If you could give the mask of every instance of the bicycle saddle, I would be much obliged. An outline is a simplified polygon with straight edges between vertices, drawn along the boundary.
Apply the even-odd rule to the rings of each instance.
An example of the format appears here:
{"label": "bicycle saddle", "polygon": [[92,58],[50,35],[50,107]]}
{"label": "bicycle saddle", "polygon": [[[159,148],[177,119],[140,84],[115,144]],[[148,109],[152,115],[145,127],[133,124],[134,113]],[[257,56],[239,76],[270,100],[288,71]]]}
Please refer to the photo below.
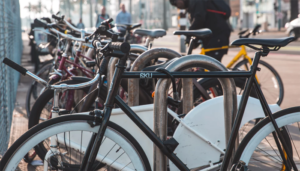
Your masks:
{"label": "bicycle saddle", "polygon": [[213,32],[209,29],[205,28],[204,29],[194,30],[190,30],[186,31],[184,30],[174,31],[173,33],[174,35],[178,35],[193,36],[197,38],[201,38],[199,39],[209,37],[212,33]]}
{"label": "bicycle saddle", "polygon": [[250,44],[254,45],[258,45],[270,47],[276,47],[274,46],[280,47],[285,46],[291,42],[294,41],[294,37],[286,37],[284,38],[279,38],[269,39],[265,39],[247,38],[241,38],[234,41],[230,44],[233,45],[239,46],[242,45],[250,45]]}
{"label": "bicycle saddle", "polygon": [[162,37],[166,35],[166,31],[163,29],[154,29],[150,30],[144,29],[137,29],[133,31],[133,34],[137,34],[143,36],[147,36],[153,38],[157,38]]}

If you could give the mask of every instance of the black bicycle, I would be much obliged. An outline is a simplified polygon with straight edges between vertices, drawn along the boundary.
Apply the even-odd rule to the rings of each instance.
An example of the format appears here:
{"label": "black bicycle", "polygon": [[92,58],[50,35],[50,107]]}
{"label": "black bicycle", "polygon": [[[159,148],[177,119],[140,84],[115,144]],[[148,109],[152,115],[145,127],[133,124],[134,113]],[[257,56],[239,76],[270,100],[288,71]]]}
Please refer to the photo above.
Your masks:
{"label": "black bicycle", "polygon": [[[140,144],[125,130],[119,126],[109,121],[112,110],[116,105],[125,113],[170,161],[170,165],[174,165],[180,170],[200,170],[210,166],[190,166],[184,163],[185,156],[177,156],[174,152],[178,144],[175,138],[165,139],[160,139],[117,94],[119,87],[122,78],[203,78],[211,77],[216,78],[230,78],[243,77],[247,78],[246,86],[232,128],[232,132],[224,156],[220,156],[220,161],[215,163],[209,162],[208,165],[222,165],[221,170],[247,170],[247,167],[252,168],[251,159],[263,140],[273,138],[278,156],[272,163],[271,167],[273,171],[277,164],[279,170],[297,170],[297,165],[300,158],[296,159],[294,150],[297,146],[292,142],[293,146],[288,146],[288,141],[293,140],[291,133],[291,128],[295,129],[300,121],[300,107],[296,107],[284,110],[272,115],[265,98],[255,78],[255,74],[259,69],[257,66],[259,61],[262,56],[267,56],[270,51],[275,51],[291,42],[295,38],[290,37],[279,39],[240,39],[233,42],[232,45],[245,45],[258,51],[256,54],[250,71],[240,71],[222,72],[218,71],[204,72],[170,72],[161,67],[158,71],[130,72],[124,71],[131,46],[127,43],[110,43],[103,47],[100,41],[94,40],[93,44],[99,49],[98,58],[102,58],[101,64],[98,64],[100,69],[97,75],[98,84],[98,97],[102,99],[106,99],[105,103],[104,110],[95,109],[87,115],[71,115],[55,118],[44,122],[31,129],[18,139],[10,148],[3,157],[0,163],[0,170],[13,170],[17,168],[22,157],[35,146],[42,142],[47,145],[48,151],[44,160],[44,168],[67,170],[73,168],[83,170],[97,170],[103,167],[112,168],[120,170],[150,170],[157,165],[160,161],[154,161],[154,166],[150,165],[149,160]],[[235,154],[232,154],[240,125],[250,92],[253,84],[255,90],[263,108],[266,118],[261,121],[248,133],[239,146]],[[107,64],[111,56],[119,58],[111,84],[108,93],[103,83],[103,79],[99,78]],[[90,83],[74,85],[49,85],[48,87],[55,90],[55,93],[68,88],[76,88],[91,85],[91,80]],[[24,74],[37,78],[25,69],[9,60],[5,58],[4,63]],[[193,59],[194,55],[180,58],[177,62]],[[53,112],[58,113],[56,105],[54,103]],[[167,164],[160,169],[167,170]],[[197,159],[201,158],[203,154],[198,154]],[[259,48],[252,45],[259,45],[263,47]],[[75,149],[72,155],[70,149]],[[288,133],[281,131],[285,129]]]}

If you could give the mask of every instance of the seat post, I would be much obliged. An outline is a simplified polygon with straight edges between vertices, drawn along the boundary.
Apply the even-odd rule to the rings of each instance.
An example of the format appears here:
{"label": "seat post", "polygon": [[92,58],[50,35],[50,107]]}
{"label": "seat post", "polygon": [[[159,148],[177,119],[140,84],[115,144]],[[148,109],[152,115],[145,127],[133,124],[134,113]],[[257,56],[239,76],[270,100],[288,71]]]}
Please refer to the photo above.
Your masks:
{"label": "seat post", "polygon": [[193,37],[192,36],[189,44],[189,47],[187,55],[193,54],[192,53],[195,41],[195,38]]}
{"label": "seat post", "polygon": [[153,42],[153,38],[149,36],[148,36],[146,40],[145,45],[148,49],[151,49],[150,44],[151,46],[151,42]]}

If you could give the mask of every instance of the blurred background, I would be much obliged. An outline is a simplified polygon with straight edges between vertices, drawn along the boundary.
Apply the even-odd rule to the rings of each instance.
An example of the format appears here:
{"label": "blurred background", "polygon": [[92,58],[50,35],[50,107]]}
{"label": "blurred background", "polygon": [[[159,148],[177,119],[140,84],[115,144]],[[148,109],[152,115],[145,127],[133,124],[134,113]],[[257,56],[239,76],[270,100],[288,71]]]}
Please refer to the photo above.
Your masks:
{"label": "blurred background", "polygon": [[[106,6],[106,12],[113,18],[115,18],[119,10],[119,4],[124,3],[128,12],[132,14],[132,22],[137,23],[142,23],[144,28],[162,28],[166,29],[178,26],[178,16],[181,11],[170,5],[169,0],[49,0],[45,1],[39,0],[21,0],[20,4],[22,27],[23,30],[28,29],[34,18],[39,17],[51,16],[51,14],[59,11],[67,17],[65,18],[70,18],[75,25],[78,23],[80,18],[82,18],[83,22],[86,27],[95,27],[96,21],[96,17],[101,11],[102,6]],[[232,11],[230,22],[233,29],[253,28],[255,24],[260,24],[263,26],[263,30],[268,31],[268,30],[284,28],[288,22],[298,17],[299,3],[297,0],[225,0],[230,4]]]}

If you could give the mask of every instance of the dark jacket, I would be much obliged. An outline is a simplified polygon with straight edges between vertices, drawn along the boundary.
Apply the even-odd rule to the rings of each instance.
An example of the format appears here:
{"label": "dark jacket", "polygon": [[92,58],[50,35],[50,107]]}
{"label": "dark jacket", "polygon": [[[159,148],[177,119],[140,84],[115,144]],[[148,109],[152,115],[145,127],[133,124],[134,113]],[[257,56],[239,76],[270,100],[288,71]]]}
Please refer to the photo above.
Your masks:
{"label": "dark jacket", "polygon": [[[194,30],[204,28],[208,28],[212,31],[213,35],[206,40],[203,41],[203,47],[206,48],[211,48],[224,46],[229,44],[229,39],[231,30],[227,22],[221,14],[214,13],[206,11],[208,10],[206,9],[217,10],[213,3],[208,0],[189,0],[188,8],[189,18],[191,23],[190,30]],[[227,50],[223,50],[222,53],[227,53]]]}

